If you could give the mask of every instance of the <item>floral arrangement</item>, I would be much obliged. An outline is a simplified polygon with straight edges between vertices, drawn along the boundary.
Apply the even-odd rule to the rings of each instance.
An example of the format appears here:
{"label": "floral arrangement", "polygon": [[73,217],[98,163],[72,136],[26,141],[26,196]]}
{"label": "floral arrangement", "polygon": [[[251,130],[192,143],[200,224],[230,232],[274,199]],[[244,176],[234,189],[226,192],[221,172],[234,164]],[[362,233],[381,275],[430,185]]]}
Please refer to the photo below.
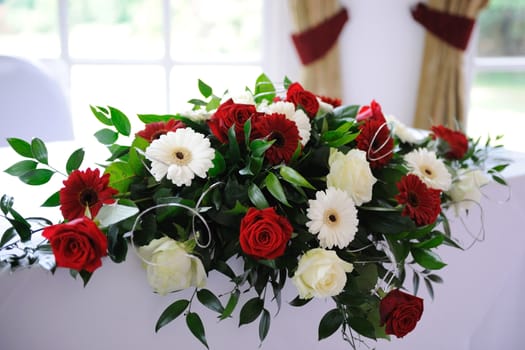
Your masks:
{"label": "floral arrangement", "polygon": [[[87,284],[92,273],[108,262],[122,263],[131,249],[143,260],[147,279],[155,293],[173,295],[175,300],[159,317],[155,331],[184,315],[189,330],[207,348],[206,331],[199,314],[190,309],[193,302],[200,302],[224,320],[239,310],[239,326],[259,320],[259,337],[262,342],[270,330],[271,317],[267,305],[274,301],[280,309],[282,288],[291,281],[298,295],[288,303],[295,307],[306,306],[314,298],[331,298],[333,306],[318,323],[318,339],[324,339],[339,330],[354,349],[361,337],[373,339],[405,336],[414,329],[423,312],[423,300],[415,295],[422,279],[432,295],[432,284],[443,282],[435,272],[446,265],[433,250],[442,245],[461,248],[449,228],[447,214],[464,215],[481,197],[481,187],[492,179],[505,185],[500,175],[506,164],[487,165],[491,147],[444,126],[436,126],[426,133],[408,128],[394,118],[385,116],[376,101],[367,106],[341,106],[341,101],[317,95],[286,79],[279,88],[263,74],[258,78],[254,89],[239,95],[215,96],[211,87],[199,80],[200,99],[190,100],[193,110],[175,115],[137,115],[145,127],[132,134],[130,119],[114,107],[91,107],[94,116],[105,126],[94,135],[109,151],[109,157],[96,166],[80,170],[84,157],[83,149],[76,150],[68,158],[64,174],[49,165],[46,144],[41,140],[7,139],[12,149],[24,158],[4,171],[31,185],[44,185],[54,176],[65,175],[62,188],[52,194],[42,206],[59,207],[63,220],[55,224],[46,218],[25,217],[15,209],[13,197],[3,195],[0,208],[10,225],[0,240],[0,265],[10,268],[39,264],[51,270],[67,268]],[[205,283],[210,272],[224,274],[231,282],[231,291],[220,295]],[[407,270],[413,275],[414,289],[411,293],[404,287]],[[174,292],[193,287],[192,298],[177,298]],[[251,293],[251,298],[239,306],[241,293]]]}

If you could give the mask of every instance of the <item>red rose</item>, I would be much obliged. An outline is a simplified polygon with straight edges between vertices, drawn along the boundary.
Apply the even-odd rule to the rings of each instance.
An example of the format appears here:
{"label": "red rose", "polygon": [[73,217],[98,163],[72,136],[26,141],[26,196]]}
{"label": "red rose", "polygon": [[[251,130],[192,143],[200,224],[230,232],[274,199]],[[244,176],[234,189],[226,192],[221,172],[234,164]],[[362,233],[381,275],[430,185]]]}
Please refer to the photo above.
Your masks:
{"label": "red rose", "polygon": [[392,334],[399,338],[404,336],[413,330],[420,319],[423,312],[423,299],[403,292],[398,289],[395,289],[388,293],[380,302],[380,317],[381,325],[386,325],[385,332],[388,334]]}
{"label": "red rose", "polygon": [[231,98],[229,100],[220,105],[216,112],[211,117],[208,123],[211,131],[220,142],[224,143],[228,143],[228,131],[234,124],[235,126],[236,137],[238,141],[244,141],[244,124],[248,119],[257,114],[255,106],[246,104],[235,104]]}
{"label": "red rose", "polygon": [[254,208],[250,208],[242,220],[240,227],[240,245],[244,253],[256,258],[265,259],[274,259],[283,255],[287,246],[288,241],[290,240],[293,229],[288,220],[284,217],[277,214],[274,208],[266,208],[261,210]]}
{"label": "red rose", "polygon": [[334,98],[326,96],[318,95],[319,98],[324,102],[331,105],[331,106],[335,108],[341,106],[342,104],[342,100],[338,98]]}
{"label": "red rose", "polygon": [[292,102],[297,109],[299,107],[303,109],[306,114],[311,118],[314,118],[317,113],[319,109],[319,103],[316,96],[312,93],[306,90],[298,83],[292,83],[289,87],[287,91],[286,100],[288,102]]}
{"label": "red rose", "polygon": [[372,101],[371,105],[369,106],[362,107],[358,114],[357,119],[363,122],[359,125],[360,133],[356,140],[357,144],[357,148],[366,152],[367,158],[372,168],[378,168],[384,166],[389,163],[393,156],[393,151],[394,143],[393,139],[390,135],[390,131],[381,109],[381,107],[376,101]]}
{"label": "red rose", "polygon": [[82,217],[66,223],[49,226],[45,228],[42,235],[49,240],[56,261],[56,265],[60,267],[70,268],[79,271],[84,270],[88,272],[92,272],[102,264],[101,257],[107,255],[107,239],[94,222],[86,217]]}
{"label": "red rose", "polygon": [[439,138],[446,142],[447,146],[448,146],[446,151],[445,156],[450,159],[458,159],[458,160],[463,158],[468,149],[468,140],[466,136],[462,132],[453,130],[445,127],[441,125],[437,126],[433,126],[431,129],[433,133],[433,139]]}

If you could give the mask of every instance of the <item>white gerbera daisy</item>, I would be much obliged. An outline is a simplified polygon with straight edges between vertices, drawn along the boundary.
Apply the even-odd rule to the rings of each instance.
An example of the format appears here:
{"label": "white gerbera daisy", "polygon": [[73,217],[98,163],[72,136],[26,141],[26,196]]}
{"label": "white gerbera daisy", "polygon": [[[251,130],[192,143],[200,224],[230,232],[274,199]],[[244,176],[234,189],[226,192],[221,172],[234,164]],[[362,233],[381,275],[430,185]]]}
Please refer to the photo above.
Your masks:
{"label": "white gerbera daisy", "polygon": [[215,155],[214,151],[209,142],[202,134],[196,132],[190,128],[182,128],[173,132],[169,132],[158,139],[153,141],[150,146],[146,149],[145,155],[151,162],[151,173],[158,182],[165,176],[177,186],[185,185],[190,186],[195,175],[205,179],[207,170],[213,166],[212,160]]}
{"label": "white gerbera daisy", "polygon": [[321,247],[330,249],[336,246],[342,249],[347,246],[353,240],[357,230],[358,223],[357,214],[357,210],[353,201],[346,192],[330,186],[325,192],[321,191],[316,192],[316,200],[309,200],[309,207],[307,210],[307,216],[310,220],[306,224],[310,233],[317,234]]}
{"label": "white gerbera daisy", "polygon": [[450,189],[452,181],[451,175],[442,160],[438,159],[435,152],[424,149],[417,149],[405,155],[404,159],[411,173],[417,175],[428,187],[439,190],[446,191]]}
{"label": "white gerbera daisy", "polygon": [[277,113],[285,115],[287,119],[293,121],[296,125],[298,129],[301,143],[304,146],[309,141],[311,132],[311,126],[310,119],[303,110],[300,109],[296,110],[294,104],[290,102],[279,101],[268,105],[262,106],[257,110],[268,114]]}

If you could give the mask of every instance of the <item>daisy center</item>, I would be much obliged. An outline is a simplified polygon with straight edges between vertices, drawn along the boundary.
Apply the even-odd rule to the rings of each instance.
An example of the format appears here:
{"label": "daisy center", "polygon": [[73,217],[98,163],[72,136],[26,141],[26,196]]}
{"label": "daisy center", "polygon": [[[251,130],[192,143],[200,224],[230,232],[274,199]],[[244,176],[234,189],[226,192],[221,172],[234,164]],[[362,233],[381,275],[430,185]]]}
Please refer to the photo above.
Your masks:
{"label": "daisy center", "polygon": [[79,202],[83,205],[91,206],[98,202],[98,196],[97,192],[90,188],[81,191],[79,197]]}
{"label": "daisy center", "polygon": [[329,209],[325,211],[324,220],[324,224],[331,227],[335,227],[339,225],[339,215],[337,211],[333,209]]}
{"label": "daisy center", "polygon": [[173,163],[177,165],[182,166],[186,165],[190,163],[192,159],[192,155],[190,151],[184,147],[180,147],[180,148],[175,149],[172,154],[173,156]]}
{"label": "daisy center", "polygon": [[432,169],[431,169],[427,167],[425,167],[424,169],[423,167],[423,172],[429,177],[433,177],[434,173],[433,173]]}
{"label": "daisy center", "polygon": [[274,144],[273,145],[277,147],[281,147],[285,144],[285,140],[283,135],[279,132],[273,131],[270,137],[270,140],[275,140]]}
{"label": "daisy center", "polygon": [[407,198],[409,205],[413,207],[417,207],[419,203],[418,197],[416,193],[413,192],[409,192]]}

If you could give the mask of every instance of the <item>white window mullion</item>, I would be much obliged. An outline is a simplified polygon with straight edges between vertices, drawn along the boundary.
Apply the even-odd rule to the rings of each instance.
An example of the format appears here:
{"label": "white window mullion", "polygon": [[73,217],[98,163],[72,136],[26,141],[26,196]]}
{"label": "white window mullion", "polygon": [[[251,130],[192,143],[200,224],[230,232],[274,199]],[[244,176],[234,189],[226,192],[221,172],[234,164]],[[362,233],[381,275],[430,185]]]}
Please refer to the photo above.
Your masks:
{"label": "white window mullion", "polygon": [[170,98],[171,94],[170,73],[173,66],[173,61],[171,58],[171,0],[163,0],[163,29],[164,51],[163,64],[165,75],[165,86],[166,108],[167,113],[171,113],[171,105]]}

